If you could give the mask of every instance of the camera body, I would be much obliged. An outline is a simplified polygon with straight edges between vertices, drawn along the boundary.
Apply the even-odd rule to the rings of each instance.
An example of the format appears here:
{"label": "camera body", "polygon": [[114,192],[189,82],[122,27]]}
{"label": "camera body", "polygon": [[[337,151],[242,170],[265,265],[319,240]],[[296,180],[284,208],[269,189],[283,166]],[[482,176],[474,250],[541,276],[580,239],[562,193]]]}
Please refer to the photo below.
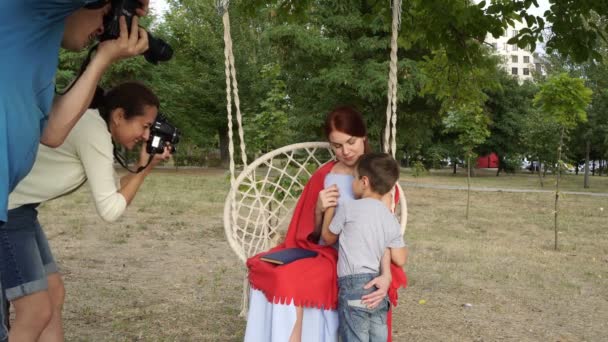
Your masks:
{"label": "camera body", "polygon": [[[128,30],[130,30],[133,16],[136,15],[136,9],[140,7],[140,4],[138,0],[111,0],[111,10],[104,18],[104,32],[99,38],[99,42],[118,38],[120,34],[120,27],[119,20],[120,16],[124,16],[126,20]],[[148,38],[149,48],[143,54],[146,60],[153,64],[158,64],[159,61],[166,61],[172,58],[173,51],[170,45],[160,39],[153,37],[148,31]]]}
{"label": "camera body", "polygon": [[171,147],[171,153],[175,153],[175,145],[179,143],[180,135],[179,130],[174,126],[169,123],[165,116],[159,113],[155,121],[150,129],[150,135],[146,147],[147,154],[162,154],[167,143],[169,143]]}

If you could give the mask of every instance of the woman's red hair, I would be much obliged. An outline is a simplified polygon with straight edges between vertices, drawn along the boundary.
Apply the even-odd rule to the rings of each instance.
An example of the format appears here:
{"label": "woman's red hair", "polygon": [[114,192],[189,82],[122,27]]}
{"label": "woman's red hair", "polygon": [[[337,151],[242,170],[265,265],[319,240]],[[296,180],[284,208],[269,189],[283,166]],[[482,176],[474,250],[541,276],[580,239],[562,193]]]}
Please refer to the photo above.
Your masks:
{"label": "woman's red hair", "polygon": [[367,153],[371,151],[367,137],[367,128],[364,120],[362,114],[353,108],[348,106],[344,106],[336,108],[327,115],[324,128],[326,137],[328,139],[331,132],[338,131],[352,136],[365,138],[364,142],[365,148],[364,153]]}

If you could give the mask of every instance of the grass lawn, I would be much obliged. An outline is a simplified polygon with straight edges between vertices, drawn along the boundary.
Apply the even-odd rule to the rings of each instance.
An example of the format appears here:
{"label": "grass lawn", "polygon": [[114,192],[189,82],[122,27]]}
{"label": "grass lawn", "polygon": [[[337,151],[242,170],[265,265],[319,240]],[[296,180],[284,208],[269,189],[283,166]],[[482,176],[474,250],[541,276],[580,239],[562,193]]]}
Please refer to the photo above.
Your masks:
{"label": "grass lawn", "polygon": [[[525,170],[512,174],[506,174],[503,172],[496,178],[496,169],[476,169],[475,176],[471,178],[471,186],[476,187],[510,188],[521,189],[553,190],[555,187],[556,176],[548,173],[543,179],[544,187],[541,187],[538,174],[533,174]],[[453,169],[432,170],[424,176],[414,177],[411,169],[402,169],[401,177],[401,181],[428,184],[433,184],[467,186],[466,169],[458,168],[456,174],[453,174]],[[562,175],[560,182],[560,188],[564,191],[597,192],[608,192],[608,178],[606,175],[600,176],[590,176],[590,188],[586,189],[583,187],[584,179],[582,171],[579,175],[569,174]]]}
{"label": "grass lawn", "polygon": [[[604,341],[608,330],[608,198],[568,195],[563,197],[559,251],[553,251],[552,195],[548,193],[473,193],[471,219],[465,223],[466,192],[460,191],[405,187],[409,208],[409,219],[406,235],[410,248],[410,259],[406,267],[410,286],[400,292],[400,304],[394,312],[394,341]],[[244,268],[226,242],[222,220],[224,198],[228,187],[224,170],[156,171],[149,177],[124,217],[116,223],[105,223],[98,218],[86,186],[76,193],[45,204],[40,209],[40,218],[63,274],[67,291],[64,315],[67,341],[240,341],[243,337],[245,321],[237,316],[240,309]],[[475,186],[530,188],[537,186],[523,175],[494,177],[484,176],[473,179]],[[463,175],[432,175],[415,179],[405,173],[401,180],[442,184],[467,184]],[[600,177],[593,177],[592,184],[600,184]]]}

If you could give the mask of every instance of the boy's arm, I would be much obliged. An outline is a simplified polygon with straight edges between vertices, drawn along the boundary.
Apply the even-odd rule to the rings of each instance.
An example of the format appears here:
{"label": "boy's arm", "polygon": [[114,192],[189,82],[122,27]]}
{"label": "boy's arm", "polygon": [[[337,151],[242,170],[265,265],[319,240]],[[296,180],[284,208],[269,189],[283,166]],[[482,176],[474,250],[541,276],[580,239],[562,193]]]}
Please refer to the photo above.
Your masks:
{"label": "boy's arm", "polygon": [[381,261],[380,270],[380,274],[383,276],[388,276],[390,280],[392,276],[391,273],[390,268],[391,260],[391,256],[390,249],[386,248],[382,258]]}
{"label": "boy's arm", "polygon": [[391,261],[398,266],[403,267],[405,264],[407,260],[407,256],[408,252],[407,247],[400,247],[398,248],[390,248],[390,251]]}
{"label": "boy's arm", "polygon": [[323,239],[327,245],[331,245],[335,244],[338,239],[338,235],[331,232],[329,228],[335,213],[336,207],[327,208],[323,216],[322,231],[321,235]]}

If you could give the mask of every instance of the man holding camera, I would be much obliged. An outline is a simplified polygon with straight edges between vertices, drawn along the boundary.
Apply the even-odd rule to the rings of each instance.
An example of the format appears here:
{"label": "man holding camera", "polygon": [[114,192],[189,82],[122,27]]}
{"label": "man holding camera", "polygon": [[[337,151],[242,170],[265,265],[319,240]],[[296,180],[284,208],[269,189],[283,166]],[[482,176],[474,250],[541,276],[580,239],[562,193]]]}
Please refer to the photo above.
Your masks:
{"label": "man holding camera", "polygon": [[[54,96],[54,80],[60,47],[75,51],[82,49],[104,31],[104,18],[111,10],[110,0],[0,0],[0,231],[7,221],[8,195],[29,172],[34,162],[39,142],[50,147],[60,146],[70,131],[78,121],[89,105],[101,76],[114,61],[139,55],[148,50],[148,35],[138,24],[138,18],[134,16],[128,29],[125,17],[120,17],[120,34],[117,38],[102,42],[86,68],[67,93],[61,96]],[[23,335],[11,337],[11,341],[62,340],[62,336],[51,332],[40,332],[30,327],[20,327]],[[4,291],[0,291],[0,342],[6,338],[5,317]],[[136,15],[146,15],[149,0],[139,0],[140,6],[136,11]]]}

